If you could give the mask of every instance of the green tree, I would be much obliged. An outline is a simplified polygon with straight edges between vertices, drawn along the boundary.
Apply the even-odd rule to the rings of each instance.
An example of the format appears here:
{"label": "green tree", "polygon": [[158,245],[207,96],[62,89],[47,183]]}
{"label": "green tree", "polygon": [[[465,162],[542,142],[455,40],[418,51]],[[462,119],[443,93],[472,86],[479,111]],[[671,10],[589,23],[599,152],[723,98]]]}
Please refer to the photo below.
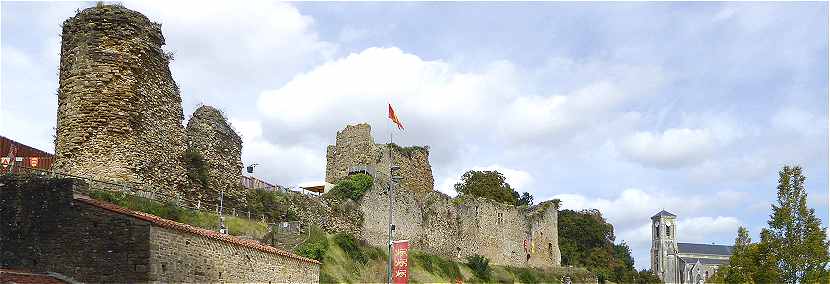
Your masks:
{"label": "green tree", "polygon": [[826,233],[815,213],[814,209],[807,207],[807,194],[804,184],[806,178],[802,173],[801,166],[785,166],[779,173],[777,200],[777,204],[773,204],[771,218],[768,222],[769,227],[767,238],[762,235],[762,242],[769,247],[776,257],[776,265],[784,282],[789,283],[806,283],[818,281],[826,272],[826,267],[830,258]]}
{"label": "green tree", "polygon": [[830,259],[826,234],[813,210],[806,205],[807,194],[804,185],[805,179],[799,166],[786,166],[779,172],[778,197],[777,204],[773,204],[771,217],[768,222],[769,228],[762,229],[759,243],[752,243],[747,230],[739,227],[734,250],[728,265],[720,269],[711,282],[745,283],[828,283],[830,276],[827,270],[827,264]]}
{"label": "green tree", "polygon": [[533,200],[534,198],[531,194],[527,192],[523,192],[521,196],[518,199],[517,205],[525,205],[529,206],[533,204]]}
{"label": "green tree", "polygon": [[651,284],[662,283],[662,281],[654,274],[652,270],[642,270],[637,273],[636,280],[632,282],[642,284]]}
{"label": "green tree", "polygon": [[[488,198],[500,202],[512,205],[523,205],[519,203],[520,198],[519,195],[506,181],[504,175],[497,171],[479,171],[471,170],[463,174],[461,178],[461,182],[455,184],[454,189],[460,194]],[[526,193],[529,198],[527,200],[528,204],[533,201],[529,193]]]}
{"label": "green tree", "polygon": [[584,267],[596,274],[601,281],[606,280],[617,282],[632,282],[637,273],[633,266],[633,260],[628,245],[624,243],[614,245],[614,239],[613,226],[603,218],[601,212],[595,209],[581,211],[564,210],[559,213],[559,236],[560,250],[562,257],[562,264]]}

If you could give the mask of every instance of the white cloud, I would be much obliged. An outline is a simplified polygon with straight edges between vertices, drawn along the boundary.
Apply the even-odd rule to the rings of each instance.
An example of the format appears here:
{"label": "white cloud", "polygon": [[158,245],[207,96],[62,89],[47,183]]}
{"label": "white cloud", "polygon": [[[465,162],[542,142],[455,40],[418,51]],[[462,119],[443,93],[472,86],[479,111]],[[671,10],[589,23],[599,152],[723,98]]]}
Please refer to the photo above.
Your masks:
{"label": "white cloud", "polygon": [[[177,83],[181,86],[186,112],[188,107],[202,102],[217,105],[238,106],[237,100],[254,101],[256,94],[255,90],[259,86],[271,86],[287,79],[297,72],[313,64],[324,61],[332,56],[337,49],[337,45],[320,39],[314,28],[315,20],[311,17],[303,14],[289,2],[256,1],[246,1],[244,5],[228,5],[222,1],[152,1],[128,2],[126,6],[142,13],[155,22],[161,23],[166,42],[165,49],[175,51],[175,59],[170,65]],[[247,89],[245,85],[255,88]]]}
{"label": "white cloud", "polygon": [[620,149],[623,155],[633,161],[652,167],[680,167],[700,162],[712,154],[716,147],[716,142],[711,132],[706,129],[672,128],[660,133],[656,133],[647,131],[640,131],[634,134],[624,138],[620,144]]}
{"label": "white cloud", "polygon": [[[679,218],[677,222],[678,240],[682,242],[703,243],[712,243],[716,240],[727,238],[736,235],[737,230],[741,223],[736,217],[730,217],[718,216],[716,217],[703,217]],[[717,243],[719,244],[732,245],[729,243]]]}
{"label": "white cloud", "polygon": [[320,156],[317,150],[300,145],[285,145],[275,144],[263,139],[263,132],[261,124],[257,121],[249,121],[231,118],[230,121],[243,140],[243,147],[242,160],[246,165],[254,163],[260,164],[255,170],[255,175],[268,181],[285,186],[295,186],[301,183],[315,180],[324,175],[325,163],[325,156]]}

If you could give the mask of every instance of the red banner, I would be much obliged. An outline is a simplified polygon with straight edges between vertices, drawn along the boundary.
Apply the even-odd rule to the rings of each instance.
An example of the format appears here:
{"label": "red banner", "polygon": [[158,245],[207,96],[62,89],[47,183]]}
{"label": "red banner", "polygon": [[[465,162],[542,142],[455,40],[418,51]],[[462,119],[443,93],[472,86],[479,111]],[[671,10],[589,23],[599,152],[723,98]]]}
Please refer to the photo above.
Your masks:
{"label": "red banner", "polygon": [[408,267],[408,252],[409,244],[408,240],[402,240],[393,242],[392,249],[393,260],[392,283],[408,283],[409,276]]}

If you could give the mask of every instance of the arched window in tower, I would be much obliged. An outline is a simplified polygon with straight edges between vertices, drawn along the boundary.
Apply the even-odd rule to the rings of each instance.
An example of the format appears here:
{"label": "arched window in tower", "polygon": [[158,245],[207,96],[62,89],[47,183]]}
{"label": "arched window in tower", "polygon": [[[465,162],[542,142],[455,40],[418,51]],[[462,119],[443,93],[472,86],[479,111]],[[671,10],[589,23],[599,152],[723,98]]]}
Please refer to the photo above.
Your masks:
{"label": "arched window in tower", "polygon": [[667,224],[666,225],[666,236],[670,238],[672,234],[671,225]]}
{"label": "arched window in tower", "polygon": [[659,238],[659,234],[660,234],[659,232],[660,228],[659,226],[659,222],[655,222],[654,225],[654,238]]}

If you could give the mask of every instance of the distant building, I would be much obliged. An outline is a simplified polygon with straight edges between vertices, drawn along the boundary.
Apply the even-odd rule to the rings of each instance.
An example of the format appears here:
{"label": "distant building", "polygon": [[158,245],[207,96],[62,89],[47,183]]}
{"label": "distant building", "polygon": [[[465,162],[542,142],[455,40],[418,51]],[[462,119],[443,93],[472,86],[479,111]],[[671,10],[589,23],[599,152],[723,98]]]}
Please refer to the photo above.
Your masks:
{"label": "distant building", "polygon": [[703,283],[708,279],[713,276],[720,266],[727,264],[733,250],[732,246],[708,244],[678,243],[676,231],[676,215],[663,210],[652,217],[652,234],[651,269],[664,283]]}
{"label": "distant building", "polygon": [[22,167],[29,168],[33,168],[46,170],[51,169],[52,163],[55,155],[24,144],[0,135],[0,168],[0,172],[5,172],[11,169]]}
{"label": "distant building", "polygon": [[301,189],[305,191],[312,192],[319,194],[323,194],[326,193],[334,187],[334,185],[330,183],[324,182],[318,182],[316,183],[311,183],[300,186]]}
{"label": "distant building", "polygon": [[265,181],[259,179],[252,176],[244,176],[244,174],[241,178],[241,184],[243,188],[251,190],[255,190],[278,191],[285,191],[285,189],[280,186],[271,184]]}

